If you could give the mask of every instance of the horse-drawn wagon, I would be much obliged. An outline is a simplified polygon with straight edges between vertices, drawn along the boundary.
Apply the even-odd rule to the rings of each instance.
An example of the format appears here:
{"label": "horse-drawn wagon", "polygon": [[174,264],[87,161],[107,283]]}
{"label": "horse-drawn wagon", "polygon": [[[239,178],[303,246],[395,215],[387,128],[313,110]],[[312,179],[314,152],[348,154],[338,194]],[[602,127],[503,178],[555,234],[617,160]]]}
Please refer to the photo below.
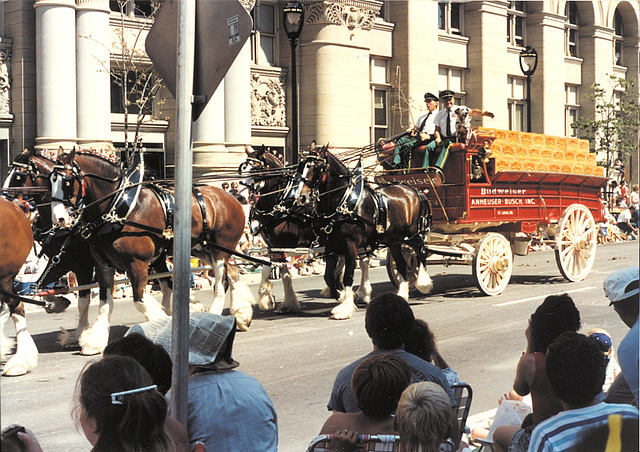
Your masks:
{"label": "horse-drawn wagon", "polygon": [[[595,154],[589,154],[587,141],[488,129],[474,131],[467,144],[453,144],[449,150],[449,158],[442,171],[430,171],[410,166],[423,160],[420,150],[414,150],[409,162],[409,168],[387,169],[374,173],[374,181],[379,184],[402,183],[426,190],[431,207],[431,225],[426,237],[426,250],[429,255],[440,255],[445,264],[471,265],[477,286],[486,295],[499,295],[508,284],[513,269],[513,254],[526,255],[533,235],[548,237],[545,242],[555,247],[556,261],[562,275],[570,281],[585,279],[595,260],[597,236],[596,222],[605,217],[600,192],[607,181],[595,163]],[[405,247],[404,254],[410,268],[409,275],[410,286],[415,281],[418,264],[409,247]],[[394,260],[389,256],[387,268],[391,280],[397,285],[399,280]]]}

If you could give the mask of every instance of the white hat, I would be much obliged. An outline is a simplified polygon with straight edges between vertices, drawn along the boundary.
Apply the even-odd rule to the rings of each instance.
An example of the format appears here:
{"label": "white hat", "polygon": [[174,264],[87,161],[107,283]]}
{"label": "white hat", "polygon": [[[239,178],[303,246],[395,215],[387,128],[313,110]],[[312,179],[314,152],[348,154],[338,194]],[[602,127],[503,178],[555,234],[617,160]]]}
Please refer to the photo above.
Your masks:
{"label": "white hat", "polygon": [[[219,354],[229,362],[233,362],[231,354],[235,332],[236,322],[234,316],[225,316],[202,312],[192,312],[189,317],[189,366],[204,366],[213,364]],[[154,343],[162,346],[171,355],[172,331],[172,317],[167,317],[131,326],[126,335],[134,333],[142,334]]]}
{"label": "white hat", "polygon": [[633,296],[637,297],[640,292],[638,283],[639,279],[639,266],[630,267],[614,272],[606,278],[603,285],[606,297],[610,300],[610,305],[617,302],[624,300]]}

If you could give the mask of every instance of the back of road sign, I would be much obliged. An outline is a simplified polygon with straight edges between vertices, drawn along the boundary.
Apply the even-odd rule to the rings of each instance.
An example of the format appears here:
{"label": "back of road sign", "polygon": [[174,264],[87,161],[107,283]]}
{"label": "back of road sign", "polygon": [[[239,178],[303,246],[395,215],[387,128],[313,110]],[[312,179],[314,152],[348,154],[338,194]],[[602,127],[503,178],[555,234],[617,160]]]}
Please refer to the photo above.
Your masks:
{"label": "back of road sign", "polygon": [[[194,78],[194,95],[206,95],[205,102],[194,105],[194,119],[201,113],[250,35],[251,29],[251,16],[238,1],[218,0],[197,0],[196,7],[195,63]],[[156,69],[163,79],[165,84],[175,98],[176,90],[177,44],[178,22],[178,0],[165,0],[146,39],[146,50]]]}

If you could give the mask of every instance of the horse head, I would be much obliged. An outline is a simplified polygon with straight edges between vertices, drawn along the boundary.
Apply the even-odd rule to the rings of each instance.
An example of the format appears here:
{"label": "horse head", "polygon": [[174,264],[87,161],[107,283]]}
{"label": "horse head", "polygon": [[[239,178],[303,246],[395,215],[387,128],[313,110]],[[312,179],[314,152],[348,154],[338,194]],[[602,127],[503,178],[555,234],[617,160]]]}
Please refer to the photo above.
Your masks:
{"label": "horse head", "polygon": [[62,227],[70,227],[72,223],[71,218],[82,202],[83,188],[81,171],[75,160],[76,153],[75,148],[69,153],[64,153],[61,147],[57,161],[49,177],[51,188],[52,201],[51,208],[51,219],[53,224]]}
{"label": "horse head", "polygon": [[327,200],[336,196],[340,196],[341,188],[346,187],[349,182],[350,172],[346,166],[334,155],[329,150],[329,145],[325,145],[321,149],[309,154],[307,158],[300,163],[296,177],[296,182],[293,190],[295,198],[295,204],[301,206],[319,203],[322,197]]}

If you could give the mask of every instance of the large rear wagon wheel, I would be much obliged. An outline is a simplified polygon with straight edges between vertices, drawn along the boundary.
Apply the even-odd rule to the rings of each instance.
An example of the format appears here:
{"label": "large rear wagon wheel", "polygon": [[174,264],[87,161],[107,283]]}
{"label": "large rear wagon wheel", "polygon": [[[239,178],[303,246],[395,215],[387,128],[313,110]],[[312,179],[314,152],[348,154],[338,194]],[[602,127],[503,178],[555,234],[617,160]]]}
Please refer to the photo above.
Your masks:
{"label": "large rear wagon wheel", "polygon": [[[415,290],[415,286],[419,270],[419,263],[415,252],[410,247],[403,247],[402,250],[403,255],[407,264],[407,277],[409,284],[409,291]],[[396,267],[396,264],[390,251],[387,249],[387,262],[386,267],[389,278],[396,289],[398,288],[400,283],[400,275]]]}
{"label": "large rear wagon wheel", "polygon": [[558,222],[556,234],[556,245],[555,254],[558,267],[563,277],[570,281],[581,281],[589,274],[595,260],[597,241],[597,230],[595,221],[591,213],[583,204],[571,204],[563,213]]}
{"label": "large rear wagon wheel", "polygon": [[487,233],[478,243],[474,253],[472,265],[474,278],[479,289],[486,295],[493,296],[502,293],[508,284],[512,273],[513,265],[513,257],[509,242],[502,234],[496,233]]}

